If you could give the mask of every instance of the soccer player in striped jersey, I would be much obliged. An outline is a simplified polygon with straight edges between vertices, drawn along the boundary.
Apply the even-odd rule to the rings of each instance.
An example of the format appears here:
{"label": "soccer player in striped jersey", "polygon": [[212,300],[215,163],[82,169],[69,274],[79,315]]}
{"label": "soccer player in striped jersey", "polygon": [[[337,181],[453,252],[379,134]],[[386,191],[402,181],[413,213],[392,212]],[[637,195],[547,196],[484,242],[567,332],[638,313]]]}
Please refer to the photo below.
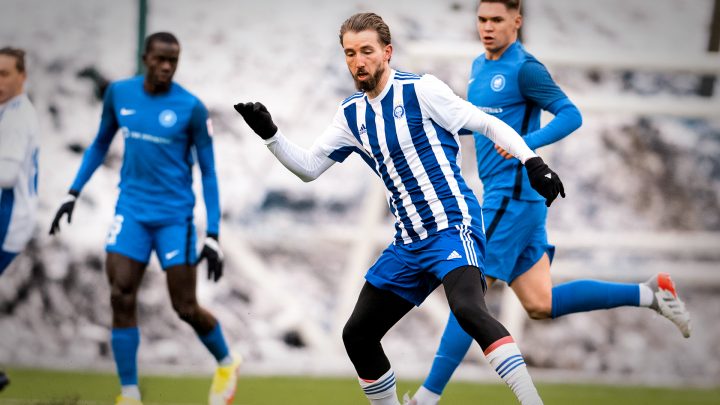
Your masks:
{"label": "soccer player in striped jersey", "polygon": [[[11,262],[24,248],[32,236],[35,226],[37,199],[37,185],[39,138],[39,127],[36,111],[24,91],[24,84],[26,79],[25,62],[25,52],[19,48],[5,47],[0,50],[0,276]],[[0,370],[0,391],[10,382],[5,374]]]}
{"label": "soccer player in striped jersey", "polygon": [[[58,232],[61,219],[67,214],[69,223],[76,199],[86,183],[103,161],[116,133],[120,130],[125,142],[125,149],[115,217],[106,241],[106,270],[111,289],[112,324],[111,345],[121,385],[121,392],[115,403],[119,405],[141,405],[136,361],[140,338],[136,314],[137,293],[151,254],[154,250],[167,277],[168,289],[173,308],[181,319],[189,324],[218,363],[209,395],[210,405],[231,404],[235,391],[239,358],[230,354],[218,320],[198,304],[196,297],[196,264],[205,257],[208,262],[208,277],[216,281],[222,276],[222,254],[218,242],[220,215],[217,179],[215,174],[212,129],[206,108],[197,97],[172,80],[179,60],[180,44],[172,33],[158,32],[146,38],[143,59],[147,74],[112,83],[105,92],[101,121],[96,138],[85,153],[76,177],[65,200],[54,218],[50,234]],[[192,188],[192,168],[196,158],[202,173],[203,194],[207,212],[207,235],[199,260],[196,254],[196,241],[193,213],[195,198]]]}
{"label": "soccer player in striped jersey", "polygon": [[389,65],[393,50],[389,28],[378,14],[360,13],[350,17],[340,27],[340,40],[349,70],[359,91],[341,103],[332,123],[308,151],[289,141],[275,125],[267,109],[260,103],[238,103],[235,108],[281,163],[304,181],[314,180],[336,162],[341,162],[353,152],[359,154],[385,185],[390,209],[396,217],[395,238],[368,271],[356,305],[343,331],[344,344],[359,377],[359,384],[372,405],[398,405],[394,373],[380,343],[385,333],[413,307],[419,305],[439,284],[443,284],[451,310],[463,326],[481,346],[491,364],[523,404],[542,404],[525,365],[522,355],[507,330],[490,315],[484,302],[485,282],[483,274],[485,243],[480,205],[460,174],[458,130],[468,128],[482,133],[508,150],[524,164],[534,187],[550,202],[564,192],[560,180],[509,126],[455,95],[447,85],[431,75],[420,76],[391,69]]}
{"label": "soccer player in striped jersey", "polygon": [[[667,274],[658,274],[645,283],[635,284],[616,283],[593,280],[577,280],[552,287],[550,267],[555,247],[548,243],[545,225],[547,209],[543,203],[543,197],[529,187],[528,179],[522,168],[505,148],[476,132],[475,137],[478,171],[484,187],[483,215],[486,226],[487,250],[485,268],[488,284],[501,279],[511,287],[532,319],[556,318],[565,314],[626,306],[651,307],[675,323],[685,337],[690,335],[689,315],[677,294],[673,283]],[[474,61],[468,88],[469,101],[507,123],[520,133],[527,144],[533,149],[553,143],[567,136],[581,125],[581,113],[555,83],[543,65],[527,52],[517,40],[517,31],[521,25],[520,0],[482,0],[477,10],[477,28],[487,52]],[[455,316],[451,314],[428,377],[409,403],[413,405],[433,405],[437,403],[452,374],[464,357],[472,342],[472,337],[465,332]],[[547,110],[555,116],[545,127],[540,127],[540,110]]]}

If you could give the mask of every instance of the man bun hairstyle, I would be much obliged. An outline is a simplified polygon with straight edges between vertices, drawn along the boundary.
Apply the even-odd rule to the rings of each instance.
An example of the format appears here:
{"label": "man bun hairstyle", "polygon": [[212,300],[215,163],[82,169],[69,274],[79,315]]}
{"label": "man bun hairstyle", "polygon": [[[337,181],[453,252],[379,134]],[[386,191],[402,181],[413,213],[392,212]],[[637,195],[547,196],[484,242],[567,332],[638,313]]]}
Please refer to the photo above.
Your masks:
{"label": "man bun hairstyle", "polygon": [[16,68],[19,73],[25,73],[25,57],[26,53],[23,49],[10,47],[8,46],[6,47],[0,48],[0,55],[6,55],[15,58],[16,62]]}
{"label": "man bun hairstyle", "polygon": [[372,30],[377,32],[380,42],[385,46],[391,44],[391,36],[389,27],[380,16],[374,13],[357,13],[348,18],[341,26],[339,36],[341,47],[343,44],[343,37],[346,32],[360,32],[366,30]]}

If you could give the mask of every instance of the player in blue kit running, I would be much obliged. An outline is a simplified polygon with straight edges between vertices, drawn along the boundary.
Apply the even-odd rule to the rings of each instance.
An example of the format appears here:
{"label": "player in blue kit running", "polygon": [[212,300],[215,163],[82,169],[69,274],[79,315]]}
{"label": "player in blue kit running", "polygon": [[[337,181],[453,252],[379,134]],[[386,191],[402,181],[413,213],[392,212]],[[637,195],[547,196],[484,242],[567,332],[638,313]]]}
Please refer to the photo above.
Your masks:
{"label": "player in blue kit running", "polygon": [[393,50],[389,28],[377,14],[361,13],[352,16],[341,25],[340,40],[349,70],[359,91],[341,103],[331,124],[308,151],[289,141],[275,125],[267,109],[260,103],[239,103],[234,107],[285,167],[305,181],[314,180],[336,162],[342,162],[353,152],[359,154],[384,184],[390,209],[395,216],[395,238],[365,275],[366,280],[352,314],[344,327],[343,340],[348,354],[357,372],[360,385],[372,405],[397,405],[395,375],[381,345],[381,339],[394,324],[442,283],[451,309],[463,326],[482,347],[490,363],[523,404],[542,404],[525,366],[522,355],[506,329],[490,315],[484,302],[485,281],[483,276],[485,244],[480,205],[460,174],[458,130],[467,127],[482,133],[508,150],[526,167],[532,186],[550,202],[563,192],[561,181],[509,126],[455,95],[447,85],[430,75],[420,76],[391,69],[389,65]]}
{"label": "player in blue kit running", "polygon": [[[534,319],[554,318],[572,313],[626,306],[642,306],[654,309],[675,323],[685,337],[690,335],[689,315],[677,294],[674,284],[667,274],[658,274],[646,283],[636,284],[613,283],[594,280],[577,280],[552,287],[550,267],[555,248],[548,243],[545,226],[547,211],[543,197],[530,187],[526,173],[506,149],[476,131],[475,140],[479,175],[484,185],[483,216],[486,228],[487,248],[485,273],[489,285],[498,279],[506,282],[512,288],[530,317]],[[521,24],[520,0],[482,0],[477,11],[477,28],[486,52],[474,61],[468,87],[468,100],[481,109],[499,118],[517,130],[532,150],[556,142],[580,127],[582,119],[579,111],[555,83],[544,66],[525,50],[516,37]],[[409,404],[416,405],[434,405],[471,345],[472,339],[461,327],[456,317],[451,314],[429,375]],[[556,116],[545,127],[540,127],[540,110],[545,110]]]}
{"label": "player in blue kit running", "polygon": [[[169,293],[173,307],[181,319],[189,324],[218,362],[209,397],[210,405],[231,404],[234,395],[240,359],[229,352],[220,324],[213,315],[198,305],[196,297],[196,264],[205,257],[208,262],[208,277],[217,281],[223,274],[223,255],[218,243],[220,213],[217,178],[215,173],[211,126],[207,110],[200,100],[172,80],[179,60],[180,46],[175,36],[166,32],[158,32],[146,38],[143,59],[147,71],[145,75],[112,83],[105,92],[102,116],[97,136],[85,153],[80,168],[67,196],[54,218],[50,233],[58,232],[60,220],[66,214],[70,223],[76,199],[83,187],[102,162],[116,133],[120,130],[125,142],[125,148],[115,216],[106,241],[106,270],[111,289],[112,323],[112,348],[122,388],[115,404],[130,405],[141,404],[136,361],[140,337],[136,314],[137,292],[153,249],[166,273]],[[207,211],[207,235],[200,258],[196,257],[196,238],[193,217],[195,198],[192,188],[192,169],[195,155],[202,174],[203,194]]]}

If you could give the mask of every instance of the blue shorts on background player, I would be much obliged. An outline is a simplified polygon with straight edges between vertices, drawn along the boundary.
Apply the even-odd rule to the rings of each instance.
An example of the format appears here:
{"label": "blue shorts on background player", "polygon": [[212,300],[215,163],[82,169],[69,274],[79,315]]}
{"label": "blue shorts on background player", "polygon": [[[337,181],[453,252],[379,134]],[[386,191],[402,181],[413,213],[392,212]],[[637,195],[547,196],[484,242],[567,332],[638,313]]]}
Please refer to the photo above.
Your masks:
{"label": "blue shorts on background player", "polygon": [[[650,307],[674,322],[686,338],[690,333],[689,314],[678,297],[673,283],[667,274],[658,274],[645,283],[635,284],[614,283],[595,280],[578,280],[553,286],[549,269],[556,248],[547,241],[546,224],[547,208],[542,197],[530,187],[526,172],[509,153],[480,134],[474,133],[479,175],[483,185],[483,216],[487,237],[485,273],[489,285],[499,278],[511,287],[532,319],[555,318],[567,314],[625,306]],[[468,100],[484,111],[496,116],[517,130],[532,150],[558,141],[580,127],[582,119],[579,111],[555,83],[544,66],[524,49],[517,39],[517,33],[522,23],[519,0],[482,0],[477,11],[477,29],[486,51],[474,61],[468,87]],[[470,347],[472,340],[451,313],[427,380],[408,403],[414,405],[434,405]],[[544,127],[540,127],[540,114],[543,109],[556,116]]]}
{"label": "blue shorts on background player", "polygon": [[212,129],[206,108],[199,99],[172,80],[179,60],[180,46],[174,35],[161,31],[146,38],[143,59],[147,71],[145,75],[114,82],[105,91],[101,121],[96,138],[85,153],[78,173],[53,221],[50,234],[58,232],[61,218],[66,214],[70,222],[76,199],[88,180],[103,161],[117,131],[124,137],[125,148],[119,186],[120,190],[113,221],[106,240],[106,269],[111,289],[112,322],[111,345],[121,385],[121,392],[116,401],[117,405],[141,405],[137,366],[137,353],[141,337],[136,318],[137,293],[151,254],[155,252],[165,273],[172,305],[179,317],[190,325],[218,363],[209,396],[210,405],[230,404],[234,396],[240,358],[230,354],[218,319],[196,303],[196,237],[193,216],[195,198],[192,188],[192,169],[195,155],[202,174],[203,194],[207,211],[207,236],[199,259],[207,258],[208,276],[216,281],[222,276],[223,256],[218,243],[220,211],[212,141]]}

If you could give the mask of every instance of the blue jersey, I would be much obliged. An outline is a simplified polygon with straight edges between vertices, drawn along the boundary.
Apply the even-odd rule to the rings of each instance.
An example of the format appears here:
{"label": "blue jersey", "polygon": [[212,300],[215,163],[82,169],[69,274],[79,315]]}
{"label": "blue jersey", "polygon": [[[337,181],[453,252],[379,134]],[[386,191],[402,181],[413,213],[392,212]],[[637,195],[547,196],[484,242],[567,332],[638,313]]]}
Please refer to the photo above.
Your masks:
{"label": "blue jersey", "polygon": [[115,134],[119,131],[125,140],[125,148],[119,186],[120,192],[116,208],[130,213],[139,221],[158,224],[185,221],[192,216],[195,199],[192,189],[193,148],[195,150],[202,174],[203,193],[207,210],[208,233],[218,233],[220,212],[211,136],[211,128],[207,110],[200,100],[181,86],[173,82],[168,93],[156,95],[149,94],[143,89],[144,78],[140,76],[112,83],[106,90],[100,127],[95,139],[84,155],[82,163],[71,189],[79,192],[103,160]]}
{"label": "blue jersey", "polygon": [[385,184],[389,206],[396,218],[396,243],[405,244],[419,241],[438,231],[460,225],[482,227],[480,204],[461,176],[459,161],[459,146],[458,131],[476,111],[473,106],[455,95],[446,85],[431,75],[420,76],[393,70],[383,91],[372,100],[364,92],[357,93],[341,103],[332,124],[316,142],[323,154],[336,161],[342,161],[352,152],[358,153]]}
{"label": "blue jersey", "polygon": [[[484,53],[474,61],[468,86],[468,100],[486,113],[494,115],[509,125],[520,134],[532,150],[556,141],[567,135],[580,126],[581,117],[579,112],[562,91],[554,82],[543,65],[527,52],[518,41],[508,47],[498,60],[487,60]],[[527,174],[522,165],[517,159],[505,159],[495,150],[493,142],[481,134],[474,134],[479,176],[483,183],[485,200],[490,195],[508,196],[518,200],[539,201],[545,200],[530,185]],[[544,128],[540,128],[540,114],[543,109],[555,114],[555,119]]]}

